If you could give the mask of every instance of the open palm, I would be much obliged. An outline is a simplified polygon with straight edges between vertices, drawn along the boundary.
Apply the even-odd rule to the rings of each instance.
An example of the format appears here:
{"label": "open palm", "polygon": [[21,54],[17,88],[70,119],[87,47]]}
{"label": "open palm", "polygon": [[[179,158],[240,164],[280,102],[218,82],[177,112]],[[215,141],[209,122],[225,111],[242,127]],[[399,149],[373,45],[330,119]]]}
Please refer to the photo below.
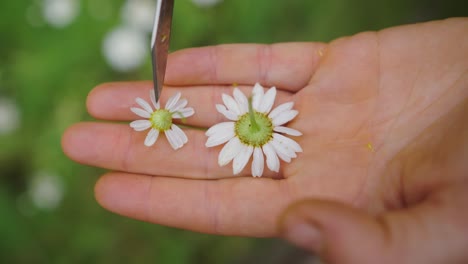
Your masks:
{"label": "open palm", "polygon": [[[293,100],[300,115],[288,125],[302,132],[303,136],[296,139],[305,151],[290,163],[283,163],[279,174],[269,173],[260,179],[250,177],[247,169],[242,176],[233,176],[231,168],[217,166],[217,156],[221,148],[205,148],[206,137],[203,130],[190,128],[185,129],[189,139],[188,145],[174,152],[166,140],[160,139],[151,149],[143,145],[145,133],[134,132],[127,124],[105,123],[83,123],[72,126],[64,135],[63,144],[66,154],[78,162],[114,170],[101,178],[96,185],[96,198],[105,208],[123,215],[155,223],[209,233],[250,236],[274,236],[278,234],[276,224],[281,213],[293,202],[308,198],[322,198],[342,201],[373,212],[402,207],[406,201],[403,184],[419,181],[401,173],[406,160],[405,153],[422,137],[437,138],[441,132],[430,128],[467,100],[467,54],[460,54],[459,42],[450,40],[459,37],[466,38],[466,24],[458,26],[456,19],[389,29],[379,32],[370,32],[336,40],[330,44],[316,43],[291,43],[271,45],[229,45],[190,49],[177,52],[169,57],[163,101],[179,90],[197,113],[188,119],[186,125],[207,128],[224,119],[215,109],[215,103],[221,103],[221,93],[231,93],[235,82],[247,93],[256,81],[267,87],[275,85],[278,89],[277,104]],[[147,82],[103,84],[90,93],[87,104],[89,113],[100,120],[129,121],[137,118],[130,110],[136,97],[147,98],[153,83]]]}

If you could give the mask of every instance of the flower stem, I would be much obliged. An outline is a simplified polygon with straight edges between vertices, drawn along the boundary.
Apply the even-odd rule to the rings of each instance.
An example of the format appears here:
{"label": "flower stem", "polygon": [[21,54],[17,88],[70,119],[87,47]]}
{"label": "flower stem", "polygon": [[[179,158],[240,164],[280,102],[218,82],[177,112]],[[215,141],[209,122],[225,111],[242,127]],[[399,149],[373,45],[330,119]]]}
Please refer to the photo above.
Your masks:
{"label": "flower stem", "polygon": [[249,115],[250,119],[251,127],[250,126],[252,132],[256,132],[260,130],[260,128],[255,119],[255,116],[252,104],[252,97],[250,97],[248,101],[249,111]]}

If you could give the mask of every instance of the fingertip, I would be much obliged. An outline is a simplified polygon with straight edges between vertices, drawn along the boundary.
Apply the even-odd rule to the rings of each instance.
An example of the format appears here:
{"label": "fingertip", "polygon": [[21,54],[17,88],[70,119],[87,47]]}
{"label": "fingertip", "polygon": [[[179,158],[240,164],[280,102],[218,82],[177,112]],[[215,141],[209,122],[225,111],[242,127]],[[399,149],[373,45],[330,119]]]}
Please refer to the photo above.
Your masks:
{"label": "fingertip", "polygon": [[89,92],[86,101],[86,106],[89,114],[95,118],[99,118],[103,116],[102,112],[103,108],[101,107],[103,102],[102,98],[106,98],[106,91],[111,87],[115,85],[112,83],[104,83],[96,86]]}
{"label": "fingertip", "polygon": [[78,124],[74,124],[66,129],[62,136],[61,141],[62,149],[65,155],[71,159],[78,162],[77,157],[81,152],[81,146],[83,146],[83,144],[82,140],[80,136],[80,131],[83,129],[84,123],[76,123]]}
{"label": "fingertip", "polygon": [[307,200],[302,200],[298,202],[294,203],[286,208],[279,217],[277,223],[277,227],[278,233],[284,236],[287,235],[289,227],[294,224],[291,222],[296,222],[296,218],[304,219],[308,219],[311,217],[316,216],[316,211],[323,207],[323,203],[321,200],[311,199],[305,199]]}
{"label": "fingertip", "polygon": [[103,85],[107,85],[105,84],[100,84],[96,86],[88,93],[86,100],[86,107],[88,111],[88,112],[91,116],[95,116],[94,112],[95,100],[96,97],[99,93],[99,91]]}
{"label": "fingertip", "polygon": [[139,97],[149,101],[149,92],[152,88],[151,82],[143,81],[136,81],[134,82],[118,82],[104,83],[97,86],[89,92],[86,102],[87,109],[90,115],[97,119],[114,120],[129,120],[135,117],[133,113],[130,110],[131,107],[136,105],[135,98]]}
{"label": "fingertip", "polygon": [[95,199],[105,209],[118,214],[143,220],[148,220],[146,210],[148,206],[146,205],[149,200],[148,197],[151,185],[151,177],[142,175],[127,174],[112,172],[103,175],[99,178],[94,187]]}
{"label": "fingertip", "polygon": [[112,184],[116,181],[114,181],[118,176],[114,173],[106,173],[99,178],[95,184],[94,189],[95,198],[99,205],[100,205],[105,209],[111,211],[115,211],[112,209],[116,206],[114,205],[113,204],[113,192],[114,194],[117,188]]}
{"label": "fingertip", "polygon": [[297,218],[300,219],[304,219],[315,223],[325,229],[332,228],[329,230],[325,230],[323,231],[335,232],[339,231],[335,227],[340,227],[347,231],[347,227],[351,227],[357,223],[364,225],[367,225],[374,222],[366,213],[343,203],[335,201],[311,199],[300,201],[292,205],[285,210],[280,219],[280,230],[284,232],[287,228],[289,220]]}
{"label": "fingertip", "polygon": [[[108,153],[108,149],[121,143],[120,140],[123,134],[131,130],[128,126],[116,126],[111,124],[107,124],[88,122],[81,122],[73,125],[66,130],[62,138],[62,144],[64,153],[71,159],[79,163],[107,167],[103,162],[109,160],[105,155]],[[120,156],[111,156],[113,158]],[[111,141],[113,145],[109,145]]]}
{"label": "fingertip", "polygon": [[109,210],[107,206],[106,205],[106,182],[108,182],[109,173],[107,173],[98,178],[98,179],[95,184],[94,189],[94,193],[96,201],[104,208],[108,210]]}
{"label": "fingertip", "polygon": [[71,141],[72,134],[73,128],[76,124],[73,124],[73,125],[65,129],[65,130],[62,135],[61,140],[61,144],[63,152],[68,156],[69,148],[70,147],[69,145]]}
{"label": "fingertip", "polygon": [[[280,234],[286,239],[297,246],[320,255],[321,257],[334,263],[345,263],[349,262],[358,263],[376,263],[364,261],[378,259],[379,255],[384,256],[386,252],[386,248],[383,242],[379,228],[374,219],[365,212],[342,203],[333,201],[317,200],[305,200],[297,203],[289,207],[283,214],[280,221]],[[372,252],[366,255],[356,251],[356,244]]]}

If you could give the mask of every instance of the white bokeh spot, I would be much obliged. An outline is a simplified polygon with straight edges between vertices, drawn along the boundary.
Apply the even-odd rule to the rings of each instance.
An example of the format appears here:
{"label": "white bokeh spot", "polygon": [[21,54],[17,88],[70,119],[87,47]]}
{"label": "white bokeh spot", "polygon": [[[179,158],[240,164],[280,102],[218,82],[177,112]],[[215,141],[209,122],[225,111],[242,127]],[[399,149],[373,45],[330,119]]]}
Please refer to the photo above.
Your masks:
{"label": "white bokeh spot", "polygon": [[33,203],[38,209],[47,210],[52,210],[57,208],[60,204],[63,198],[64,194],[64,185],[61,179],[57,176],[53,174],[46,172],[37,172],[32,178],[29,186],[28,193]]}
{"label": "white bokeh spot", "polygon": [[16,103],[12,100],[7,98],[0,98],[0,135],[4,135],[9,134],[15,131],[19,128],[20,124],[20,113],[19,108]]}
{"label": "white bokeh spot", "polygon": [[71,24],[78,15],[80,10],[80,2],[77,0],[44,0],[43,5],[43,15],[46,22],[50,25],[57,28],[63,28]]}
{"label": "white bokeh spot", "polygon": [[124,24],[146,32],[151,32],[153,26],[154,14],[156,7],[156,1],[150,0],[127,0],[123,6],[121,12],[121,14]]}
{"label": "white bokeh spot", "polygon": [[192,0],[192,2],[196,5],[200,7],[211,7],[216,5],[222,2],[222,0]]}
{"label": "white bokeh spot", "polygon": [[146,35],[140,31],[127,26],[121,26],[106,34],[103,44],[103,54],[108,64],[115,70],[121,72],[129,72],[135,70],[142,65],[146,58],[149,49],[147,45],[148,41]]}

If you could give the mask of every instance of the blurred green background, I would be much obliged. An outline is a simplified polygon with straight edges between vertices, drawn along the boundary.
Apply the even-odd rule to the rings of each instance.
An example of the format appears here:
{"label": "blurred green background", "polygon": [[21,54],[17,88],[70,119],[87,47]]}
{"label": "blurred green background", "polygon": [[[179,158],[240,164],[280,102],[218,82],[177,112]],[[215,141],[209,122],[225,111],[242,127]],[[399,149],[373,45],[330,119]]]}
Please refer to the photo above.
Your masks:
{"label": "blurred green background", "polygon": [[[149,44],[155,0],[26,0],[11,1],[3,0],[0,4],[0,263],[305,263],[312,260],[303,253],[278,240],[222,237],[199,234],[140,222],[112,214],[99,207],[93,197],[93,185],[102,170],[73,163],[63,155],[60,144],[61,135],[67,126],[83,120],[91,120],[85,109],[86,96],[93,86],[108,81],[151,79]],[[326,0],[176,0],[171,50],[214,44],[240,42],[327,41],[366,30],[376,30],[391,26],[456,16],[466,16],[468,9],[464,1],[357,0],[353,1]]]}

